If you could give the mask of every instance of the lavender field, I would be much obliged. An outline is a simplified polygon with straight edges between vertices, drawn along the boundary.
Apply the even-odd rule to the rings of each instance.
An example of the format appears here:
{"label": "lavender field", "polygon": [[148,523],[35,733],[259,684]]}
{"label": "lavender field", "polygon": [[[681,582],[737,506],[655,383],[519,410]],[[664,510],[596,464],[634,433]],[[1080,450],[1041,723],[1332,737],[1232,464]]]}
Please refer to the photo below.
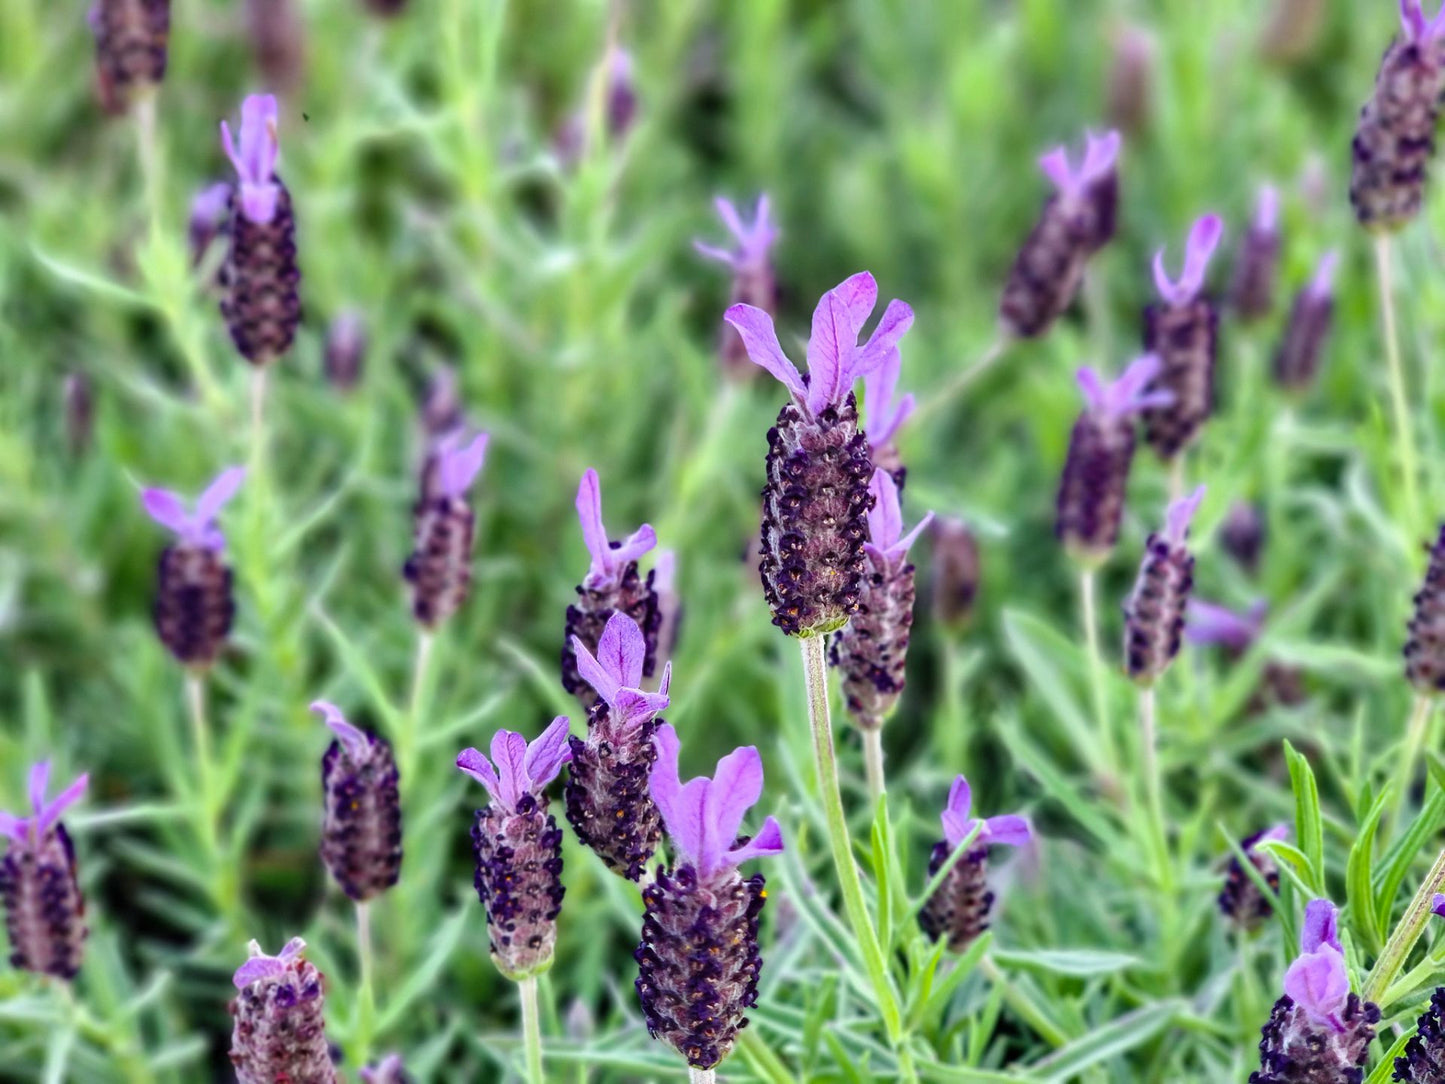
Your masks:
{"label": "lavender field", "polygon": [[1445,18],[1416,0],[738,0],[196,0],[97,0],[93,5],[0,3],[0,917],[0,1082],[320,1084],[731,1082],[1445,1084],[1445,445],[1445,385],[1434,362],[1445,333],[1445,203],[1434,191],[1434,135],[1445,91]]}

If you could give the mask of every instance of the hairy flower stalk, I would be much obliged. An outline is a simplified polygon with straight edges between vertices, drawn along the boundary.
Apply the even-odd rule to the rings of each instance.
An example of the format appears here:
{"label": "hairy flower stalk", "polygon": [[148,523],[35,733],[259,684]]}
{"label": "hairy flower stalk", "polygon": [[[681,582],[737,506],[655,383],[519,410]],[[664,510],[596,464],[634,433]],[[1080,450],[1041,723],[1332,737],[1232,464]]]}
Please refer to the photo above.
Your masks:
{"label": "hairy flower stalk", "polygon": [[934,941],[943,940],[950,951],[961,952],[988,928],[994,893],[987,888],[986,864],[989,847],[993,845],[1024,846],[1032,840],[1032,830],[1027,818],[1019,815],[998,815],[983,821],[971,816],[971,788],[964,775],[958,775],[950,788],[947,803],[941,817],[944,836],[932,849],[928,871],[930,879],[936,878],[977,827],[977,834],[920,909],[919,920],[925,933]]}
{"label": "hairy flower stalk", "polygon": [[610,870],[630,880],[639,881],[661,838],[661,817],[649,791],[649,777],[657,754],[651,738],[658,725],[657,715],[669,704],[670,664],[665,665],[660,688],[655,694],[640,688],[647,641],[635,621],[618,612],[610,618],[600,638],[596,657],[578,637],[572,639],[579,671],[600,698],[590,711],[586,738],[570,737],[571,760],[565,796],[567,818],[580,840],[600,857]]}
{"label": "hairy flower stalk", "polygon": [[1193,583],[1194,558],[1186,546],[1189,524],[1203,498],[1205,487],[1200,486],[1189,497],[1173,502],[1168,509],[1164,531],[1149,535],[1135,586],[1124,606],[1126,632],[1124,650],[1125,668],[1129,677],[1142,686],[1150,686],[1161,676],[1178,653],[1185,624],[1186,608]]}
{"label": "hairy flower stalk", "polygon": [[1170,279],[1164,267],[1164,249],[1157,251],[1152,269],[1160,300],[1147,307],[1144,314],[1145,349],[1159,358],[1160,370],[1150,389],[1171,391],[1173,398],[1169,403],[1148,408],[1143,413],[1146,440],[1164,461],[1174,461],[1196,438],[1213,409],[1218,317],[1217,308],[1204,292],[1207,265],[1222,236],[1222,222],[1216,215],[1206,215],[1195,222],[1188,238],[1183,272],[1177,282]]}
{"label": "hairy flower stalk", "polygon": [[[1234,927],[1245,932],[1252,932],[1274,913],[1271,901],[1245,869],[1236,857],[1231,857],[1227,869],[1224,885],[1218,897],[1218,908]],[[1289,838],[1289,828],[1281,825],[1257,832],[1241,841],[1240,849],[1258,874],[1268,885],[1272,892],[1278,893],[1280,874],[1279,866],[1268,853],[1258,849],[1262,843]]]}
{"label": "hairy flower stalk", "polygon": [[1273,307],[1281,243],[1279,227],[1279,197],[1276,189],[1267,185],[1260,188],[1254,217],[1245,233],[1234,266],[1229,292],[1229,303],[1242,321],[1255,321],[1269,315]]}
{"label": "hairy flower stalk", "polygon": [[121,113],[146,92],[158,86],[163,80],[167,67],[170,20],[170,0],[98,0],[91,9],[90,20],[96,47],[96,74],[98,93],[102,105],[109,113]]}
{"label": "hairy flower stalk", "polygon": [[964,521],[955,518],[939,517],[934,519],[930,533],[932,545],[931,556],[931,596],[934,618],[942,624],[956,629],[968,623],[980,586],[980,552],[977,538]]}
{"label": "hairy flower stalk", "polygon": [[414,547],[404,566],[402,574],[411,587],[412,615],[421,627],[431,632],[454,614],[466,600],[472,579],[470,565],[476,516],[467,501],[467,493],[484,464],[488,435],[482,432],[463,445],[460,433],[441,442],[437,448],[434,481],[431,493],[424,488],[413,508],[414,526]]}
{"label": "hairy flower stalk", "polygon": [[335,1084],[338,1080],[324,1028],[324,979],[316,967],[301,955],[306,943],[295,937],[275,956],[265,955],[254,940],[249,945],[251,958],[236,971],[233,980],[238,992],[228,1007],[234,1019],[230,1056],[239,1084]]}
{"label": "hairy flower stalk", "polygon": [[642,577],[637,560],[656,546],[656,531],[646,523],[621,542],[610,542],[603,521],[598,472],[589,468],[582,477],[575,504],[590,559],[589,571],[576,589],[577,600],[567,608],[561,662],[562,685],[589,711],[601,698],[580,672],[574,641],[579,641],[591,651],[596,651],[607,623],[616,612],[631,618],[642,632],[645,644],[641,676],[651,678],[656,666],[658,633],[661,618],[653,571]]}
{"label": "hairy flower stalk", "polygon": [[653,738],[658,756],[650,774],[650,790],[666,825],[675,860],[643,892],[645,911],[640,942],[635,954],[639,969],[635,985],[650,1035],[671,1045],[693,1069],[711,1070],[730,1054],[740,1030],[747,1025],[746,1010],[755,1004],[762,961],[758,943],[758,924],[765,897],[762,874],[744,879],[737,869],[744,861],[782,853],[781,828],[769,816],[754,836],[740,835],[743,818],[761,796],[763,781],[762,758],[753,746],[739,749],[721,759],[712,778],[700,777],[682,783],[679,773],[679,741],[671,725],[661,724]]}
{"label": "hairy flower stalk", "polygon": [[1284,389],[1299,392],[1308,388],[1314,382],[1330,333],[1334,313],[1333,278],[1339,255],[1332,250],[1320,260],[1314,277],[1295,297],[1283,337],[1274,355],[1273,370],[1276,382]]}
{"label": "hairy flower stalk", "polygon": [[[770,200],[766,193],[758,197],[752,223],[745,222],[734,205],[727,199],[719,197],[715,202],[717,212],[734,241],[733,249],[723,249],[696,239],[694,248],[703,255],[727,265],[733,274],[730,304],[747,304],[775,316],[777,305],[777,287],[770,252],[780,233],[770,217]],[[750,365],[746,348],[738,332],[724,322],[720,330],[718,350],[724,374],[734,378],[744,378],[757,371]]]}
{"label": "hairy flower stalk", "polygon": [[1276,1002],[1268,1022],[1261,1028],[1260,1069],[1249,1076],[1250,1084],[1359,1084],[1363,1079],[1363,1067],[1381,1014],[1378,1006],[1351,992],[1342,947],[1338,939],[1337,910],[1328,900],[1316,899],[1309,903],[1301,931],[1300,954],[1285,972],[1283,994]]}
{"label": "hairy flower stalk", "polygon": [[71,839],[59,819],[62,813],[82,797],[88,785],[88,775],[82,774],[55,798],[47,801],[50,778],[50,762],[42,760],[30,769],[28,784],[33,815],[25,818],[0,810],[0,837],[9,841],[0,861],[0,906],[4,910],[12,967],[65,980],[73,979],[80,968],[84,943],[88,932],[85,922],[85,906],[78,882],[75,852]]}
{"label": "hairy flower stalk", "polygon": [[324,799],[321,856],[334,880],[353,901],[363,903],[381,894],[398,881],[402,859],[402,826],[397,767],[389,742],[350,724],[336,705],[318,700],[311,705],[335,736],[322,758],[322,779]]}
{"label": "hairy flower stalk", "polygon": [[1000,323],[1005,335],[1026,338],[1042,336],[1069,307],[1079,291],[1088,259],[1113,237],[1116,225],[1118,193],[1117,159],[1121,143],[1119,134],[1112,131],[1099,138],[1089,133],[1083,158],[1077,170],[1070,165],[1065,147],[1056,148],[1039,159],[1039,166],[1056,190],[1046,201],[1037,222],[1017,256],[1006,281],[1000,305]]}

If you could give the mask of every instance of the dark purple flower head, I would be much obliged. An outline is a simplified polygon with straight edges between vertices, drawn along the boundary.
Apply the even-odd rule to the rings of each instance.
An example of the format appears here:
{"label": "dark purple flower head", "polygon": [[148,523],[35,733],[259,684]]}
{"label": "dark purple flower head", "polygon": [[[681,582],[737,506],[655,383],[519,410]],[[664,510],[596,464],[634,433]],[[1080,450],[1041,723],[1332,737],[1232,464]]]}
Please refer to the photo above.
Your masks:
{"label": "dark purple flower head", "polygon": [[233,983],[238,990],[242,990],[258,981],[283,975],[299,957],[306,944],[302,938],[296,937],[289,940],[276,956],[266,955],[255,940],[251,941],[248,946],[250,957],[234,974]]}
{"label": "dark purple flower head", "polygon": [[1170,279],[1164,264],[1164,247],[1159,249],[1154,259],[1153,272],[1157,290],[1162,299],[1175,308],[1186,306],[1198,296],[1203,286],[1209,262],[1222,237],[1223,229],[1222,221],[1217,215],[1209,214],[1200,218],[1194,223],[1187,241],[1183,270],[1177,282]]}
{"label": "dark purple flower head", "polygon": [[222,141],[227,155],[235,167],[238,175],[239,207],[247,219],[258,224],[270,223],[275,216],[281,191],[275,180],[275,167],[279,153],[277,130],[278,106],[274,95],[248,95],[242,103],[239,136],[235,139],[226,120],[221,122]]}
{"label": "dark purple flower head", "polygon": [[465,749],[457,758],[456,766],[486,787],[494,803],[509,813],[517,813],[519,801],[526,795],[535,799],[554,778],[573,755],[568,743],[568,716],[558,716],[530,745],[521,734],[500,729],[491,742],[491,760],[474,748]]}
{"label": "dark purple flower head", "polygon": [[1213,603],[1192,598],[1187,602],[1185,635],[1192,643],[1203,645],[1221,645],[1235,652],[1244,652],[1257,639],[1268,611],[1268,604],[1262,600],[1257,601],[1245,612],[1241,613]]}
{"label": "dark purple flower head", "polygon": [[1088,409],[1102,419],[1123,419],[1142,410],[1169,405],[1173,400],[1173,393],[1165,389],[1151,390],[1150,386],[1159,372],[1160,364],[1157,355],[1145,354],[1135,359],[1115,381],[1106,384],[1094,368],[1084,367],[1078,370],[1076,377]]}
{"label": "dark purple flower head", "polygon": [[692,866],[703,883],[727,874],[749,859],[779,854],[783,849],[782,833],[774,817],[767,817],[755,837],[742,845],[736,844],[745,814],[759,799],[763,787],[762,758],[755,747],[741,747],[718,761],[714,777],[699,776],[682,784],[679,774],[679,740],[671,724],[661,724],[653,738],[658,754],[648,783],[678,857]]}
{"label": "dark purple flower head", "polygon": [[244,480],[245,468],[233,467],[221,472],[197,499],[194,515],[187,511],[185,499],[170,490],[150,488],[143,491],[142,498],[145,509],[153,520],[173,531],[183,542],[218,552],[224,550],[225,540],[215,520],[220,510],[235,494]]}
{"label": "dark purple flower head", "polygon": [[583,475],[576,497],[576,508],[587,548],[591,557],[591,566],[583,584],[587,589],[598,590],[617,583],[630,565],[655,547],[657,541],[655,531],[649,524],[644,524],[616,547],[610,542],[603,522],[599,479],[596,470],[589,468]]}
{"label": "dark purple flower head", "polygon": [[1088,191],[1091,186],[1104,179],[1115,169],[1122,142],[1119,132],[1110,131],[1101,136],[1086,133],[1086,149],[1078,168],[1070,166],[1067,148],[1061,144],[1041,157],[1038,162],[1039,167],[1054,185],[1060,196],[1066,199],[1078,198]]}
{"label": "dark purple flower head", "polygon": [[469,442],[463,444],[461,432],[450,435],[439,442],[436,448],[436,476],[437,496],[449,498],[459,498],[463,497],[482,468],[489,438],[488,433],[479,433]]}
{"label": "dark purple flower head", "polygon": [[891,300],[873,333],[861,347],[857,340],[877,301],[877,285],[871,273],[859,272],[823,295],[815,310],[807,348],[808,376],[806,381],[781,349],[771,315],[753,306],[739,303],[727,309],[724,319],[738,331],[753,362],[771,373],[787,388],[800,408],[813,419],[830,407],[838,407],[848,395],[856,379],[885,362],[913,321],[913,310],[901,300]]}
{"label": "dark purple flower head", "polygon": [[909,548],[918,536],[933,521],[934,515],[930,510],[905,536],[902,531],[903,523],[897,488],[892,477],[886,471],[876,470],[870,484],[870,491],[874,499],[873,504],[867,514],[870,540],[864,543],[865,551],[878,566],[896,567],[904,562]]}
{"label": "dark purple flower head", "polygon": [[734,204],[726,198],[719,197],[714,201],[717,212],[737,245],[731,250],[718,247],[695,239],[694,247],[700,254],[728,265],[736,274],[746,274],[766,268],[769,263],[769,250],[779,236],[779,231],[770,218],[770,200],[766,192],[758,197],[752,223],[745,223]]}
{"label": "dark purple flower head", "polygon": [[88,773],[80,776],[52,800],[47,801],[46,794],[49,788],[51,765],[46,759],[34,765],[29,772],[29,795],[32,807],[32,816],[23,817],[0,810],[0,834],[19,844],[39,842],[57,824],[62,813],[82,797],[88,786]]}
{"label": "dark purple flower head", "polygon": [[1284,991],[1315,1024],[1328,1026],[1337,1032],[1345,1030],[1340,1015],[1350,995],[1349,979],[1338,934],[1338,918],[1336,908],[1328,900],[1315,899],[1307,906],[1300,942],[1301,953],[1285,972]]}
{"label": "dark purple flower head", "polygon": [[876,452],[890,443],[903,424],[915,409],[915,397],[911,394],[895,397],[901,364],[901,353],[895,349],[890,351],[883,363],[863,374],[865,417],[864,427],[871,448]]}
{"label": "dark purple flower head", "polygon": [[[957,849],[980,822],[978,818],[971,817],[971,788],[964,775],[959,774],[950,787],[947,803],[941,817],[945,840],[950,851]],[[1020,815],[998,815],[982,821],[979,833],[971,846],[978,848],[990,845],[1024,846],[1030,843],[1033,837],[1031,826],[1027,818]]]}
{"label": "dark purple flower head", "polygon": [[633,729],[668,707],[672,663],[665,664],[658,692],[647,692],[641,688],[647,645],[642,631],[634,620],[622,613],[615,613],[608,621],[600,638],[595,657],[578,636],[571,637],[579,673],[608,705],[618,725],[624,729]]}

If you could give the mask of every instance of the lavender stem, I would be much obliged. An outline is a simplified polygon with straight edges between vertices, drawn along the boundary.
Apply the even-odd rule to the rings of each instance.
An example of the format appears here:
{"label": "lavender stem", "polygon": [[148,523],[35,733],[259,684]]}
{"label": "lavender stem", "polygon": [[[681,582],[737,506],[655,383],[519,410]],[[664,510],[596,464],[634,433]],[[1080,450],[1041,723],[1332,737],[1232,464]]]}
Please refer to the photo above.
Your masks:
{"label": "lavender stem", "polygon": [[399,776],[404,786],[412,777],[415,738],[423,701],[424,687],[435,637],[431,631],[421,628],[418,633],[408,705],[396,744],[396,750]]}
{"label": "lavender stem", "polygon": [[268,365],[256,365],[253,369],[250,403],[250,427],[253,462],[259,462],[264,456],[264,434],[263,427]]}
{"label": "lavender stem", "polygon": [[690,1084],[713,1084],[716,1080],[716,1074],[715,1069],[701,1069],[694,1067],[689,1067],[689,1078]]}
{"label": "lavender stem", "polygon": [[923,418],[950,404],[954,399],[985,374],[1003,356],[1013,339],[1001,331],[998,336],[973,364],[958,374],[936,394],[930,396],[912,413],[915,426]]}
{"label": "lavender stem", "polygon": [[1172,874],[1162,796],[1162,785],[1157,754],[1156,695],[1153,686],[1140,688],[1139,701],[1142,752],[1147,799],[1151,823],[1150,827],[1151,843],[1157,853],[1159,886],[1167,892],[1172,890]]}
{"label": "lavender stem", "polygon": [[1431,907],[1434,894],[1445,886],[1445,850],[1442,850],[1378,958],[1361,995],[1364,1001],[1387,1007],[1384,995],[1403,966],[1410,952],[1422,934],[1432,912]]}
{"label": "lavender stem", "polygon": [[520,998],[528,1079],[531,1084],[544,1084],[540,1023],[536,975],[531,975],[517,981]]}
{"label": "lavender stem", "polygon": [[1414,699],[1407,727],[1404,755],[1398,758],[1399,768],[1395,783],[1394,805],[1391,823],[1402,828],[1401,820],[1414,770],[1424,739],[1426,727],[1433,708],[1432,698],[1418,693]]}
{"label": "lavender stem", "polygon": [[1391,397],[1396,426],[1396,436],[1404,489],[1407,532],[1413,532],[1420,521],[1420,512],[1415,451],[1404,380],[1395,315],[1390,256],[1390,235],[1381,233],[1376,237],[1375,250],[1383,329],[1386,345]]}
{"label": "lavender stem", "polygon": [[213,772],[205,698],[204,676],[188,669],[185,679],[185,695],[195,751],[198,793],[197,798],[200,809],[202,842],[213,865],[218,861],[218,835],[213,802]]}
{"label": "lavender stem", "polygon": [[872,727],[862,730],[862,741],[868,790],[870,798],[870,804],[876,809],[879,798],[885,793],[884,756],[881,741],[881,727]]}
{"label": "lavender stem", "polygon": [[359,988],[357,992],[358,1016],[356,1047],[358,1064],[366,1064],[370,1057],[375,1015],[375,999],[373,979],[373,950],[369,903],[361,900],[355,905],[357,948],[359,967]]}
{"label": "lavender stem", "polygon": [[1184,495],[1186,486],[1185,473],[1185,458],[1188,452],[1182,449],[1169,462],[1168,493],[1168,500],[1171,504],[1181,499]]}
{"label": "lavender stem", "polygon": [[1098,634],[1096,594],[1096,574],[1093,568],[1084,568],[1080,575],[1081,619],[1084,629],[1088,667],[1095,721],[1104,755],[1104,771],[1110,773],[1117,771],[1118,760],[1108,714],[1105,678]]}

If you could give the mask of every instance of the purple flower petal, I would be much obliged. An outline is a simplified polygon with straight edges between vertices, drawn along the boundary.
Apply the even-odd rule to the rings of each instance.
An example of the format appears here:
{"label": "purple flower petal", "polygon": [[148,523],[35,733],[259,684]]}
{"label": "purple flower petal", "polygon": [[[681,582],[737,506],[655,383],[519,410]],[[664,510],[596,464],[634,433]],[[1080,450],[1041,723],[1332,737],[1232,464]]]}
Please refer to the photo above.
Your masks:
{"label": "purple flower petal", "polygon": [[155,488],[148,488],[142,492],[142,501],[147,514],[156,522],[179,535],[184,535],[190,530],[191,518],[181,497],[172,491]]}
{"label": "purple flower petal", "polygon": [[1247,614],[1241,614],[1222,606],[1192,597],[1188,602],[1185,635],[1192,642],[1198,644],[1218,644],[1235,651],[1244,651],[1254,642],[1260,631],[1266,608],[1263,602],[1255,604]]}
{"label": "purple flower petal", "polygon": [[1074,188],[1074,174],[1069,162],[1066,146],[1060,145],[1047,152],[1038,159],[1038,167],[1061,193],[1072,192]]}
{"label": "purple flower petal", "polygon": [[222,470],[197,499],[195,519],[202,524],[208,525],[215,520],[220,510],[235,494],[245,479],[247,469],[238,466]]}
{"label": "purple flower petal", "polygon": [[469,747],[459,754],[455,763],[458,768],[471,776],[485,787],[493,801],[502,802],[500,781],[493,766],[486,756],[475,748]]}
{"label": "purple flower petal", "polygon": [[38,807],[35,827],[37,834],[44,835],[59,819],[62,813],[82,797],[88,788],[88,773],[83,773],[49,803]]}
{"label": "purple flower petal", "polygon": [[1118,130],[1109,130],[1101,136],[1096,136],[1092,133],[1086,133],[1086,149],[1080,172],[1081,185],[1086,186],[1101,179],[1116,168],[1118,158],[1122,145],[1122,136]]}
{"label": "purple flower petal", "polygon": [[723,319],[737,331],[751,360],[777,378],[788,390],[795,400],[803,402],[807,395],[799,371],[783,352],[778,340],[772,317],[760,308],[740,303],[726,309]]}
{"label": "purple flower petal", "polygon": [[569,741],[569,720],[567,716],[557,716],[543,732],[526,747],[524,766],[527,790],[532,793],[538,793],[556,777],[563,765],[571,760],[572,752]]}
{"label": "purple flower petal", "polygon": [[577,494],[575,504],[585,543],[591,558],[589,578],[606,579],[612,575],[613,569],[611,549],[602,519],[601,508],[600,482],[596,470],[589,468],[584,472]]}
{"label": "purple flower petal", "polygon": [[482,468],[489,437],[487,433],[479,433],[465,448],[444,447],[440,456],[439,473],[439,483],[442,493],[450,497],[460,497],[464,495]]}
{"label": "purple flower petal", "polygon": [[527,742],[521,733],[500,729],[494,736],[490,747],[491,759],[495,767],[498,779],[501,805],[508,810],[514,810],[520,797],[528,791],[526,767]]}
{"label": "purple flower petal", "polygon": [[51,770],[51,762],[47,759],[38,762],[32,766],[28,774],[28,792],[32,808],[36,816],[40,815],[45,807],[45,797],[48,789]]}
{"label": "purple flower petal", "polygon": [[1445,917],[1445,893],[1435,893],[1432,899],[1432,913],[1438,916]]}
{"label": "purple flower petal", "polygon": [[662,816],[667,832],[680,856],[696,863],[700,863],[705,847],[703,808],[709,781],[702,777],[692,779],[684,786],[680,781],[678,764],[680,744],[674,729],[670,724],[661,724],[652,738],[659,755],[649,775],[649,790]]}
{"label": "purple flower petal", "polygon": [[260,956],[249,960],[236,970],[233,977],[233,983],[238,990],[244,989],[259,980],[279,976],[285,973],[289,964],[274,957]]}
{"label": "purple flower petal", "polygon": [[870,541],[880,550],[887,551],[897,542],[902,530],[902,515],[897,493],[897,488],[891,476],[885,471],[876,469],[868,487],[874,499],[874,505],[867,513]]}
{"label": "purple flower petal", "polygon": [[864,375],[880,365],[885,364],[891,355],[898,351],[898,344],[913,325],[914,313],[910,305],[900,300],[895,299],[890,301],[873,333],[857,354],[852,367],[852,377]]}
{"label": "purple flower petal", "polygon": [[1200,484],[1194,492],[1171,503],[1166,514],[1165,538],[1173,545],[1182,545],[1186,539],[1190,523],[1205,495],[1206,486]]}
{"label": "purple flower petal", "polygon": [[747,843],[728,851],[725,857],[727,865],[735,867],[748,860],[780,854],[784,849],[784,845],[781,830],[775,818],[768,816],[757,834]]}
{"label": "purple flower petal", "polygon": [[1307,905],[1300,936],[1300,948],[1302,953],[1313,953],[1324,944],[1339,952],[1343,951],[1338,935],[1338,913],[1334,904],[1325,899],[1314,899]]}
{"label": "purple flower petal", "polygon": [[991,844],[1021,847],[1030,843],[1034,837],[1029,820],[1019,814],[995,816],[986,820],[979,837],[980,841]]}
{"label": "purple flower petal", "polygon": [[5,836],[17,843],[22,843],[26,840],[27,828],[27,821],[8,812],[0,811],[0,836]]}
{"label": "purple flower petal", "polygon": [[738,835],[746,812],[762,797],[763,771],[760,754],[754,746],[740,748],[719,760],[712,780],[704,793],[702,812],[704,835],[704,852],[700,857],[699,868],[704,877],[723,868],[725,855]]}
{"label": "purple flower petal", "polygon": [[241,208],[246,217],[256,223],[268,223],[274,218],[280,190],[273,180],[274,170],[279,151],[276,130],[278,111],[275,97],[271,95],[252,95],[243,100],[239,138],[234,139],[228,124],[222,120],[221,127],[223,146],[240,179],[239,190]]}
{"label": "purple flower petal", "polygon": [[1193,301],[1203,286],[1208,263],[1222,236],[1222,221],[1217,215],[1209,214],[1198,219],[1193,226],[1186,244],[1184,267],[1178,282],[1172,282],[1164,268],[1164,250],[1160,249],[1156,254],[1153,268],[1156,287],[1161,297],[1174,307],[1186,305]]}
{"label": "purple flower petal", "polygon": [[1166,406],[1173,402],[1173,394],[1167,390],[1153,391],[1147,390],[1159,372],[1160,362],[1156,355],[1147,354],[1134,359],[1113,383],[1106,384],[1098,372],[1090,367],[1082,368],[1075,374],[1087,407],[1092,412],[1111,418],[1124,418],[1139,411],[1153,407]]}
{"label": "purple flower petal", "polygon": [[965,777],[960,773],[951,785],[946,805],[941,817],[945,839],[950,849],[956,849],[972,829],[974,821],[970,816],[971,804],[971,788]]}
{"label": "purple flower petal", "polygon": [[326,726],[334,733],[346,751],[348,757],[355,764],[360,765],[369,759],[371,742],[367,735],[346,720],[343,713],[335,704],[322,700],[316,700],[309,705],[310,710],[322,715]]}
{"label": "purple flower petal", "polygon": [[1277,189],[1267,184],[1261,187],[1258,193],[1253,228],[1263,233],[1274,233],[1278,227],[1279,198]]}
{"label": "purple flower petal", "polygon": [[657,539],[654,528],[649,524],[644,524],[629,536],[616,548],[610,551],[615,568],[618,572],[656,547]]}
{"label": "purple flower petal", "polygon": [[1284,991],[1315,1023],[1328,1026],[1337,1031],[1344,1030],[1339,1015],[1349,996],[1349,980],[1343,956],[1337,949],[1325,944],[1317,952],[1308,952],[1296,958],[1286,972],[1283,985]]}
{"label": "purple flower petal", "polygon": [[807,351],[809,381],[807,393],[807,408],[815,416],[842,399],[851,380],[851,364],[862,322],[854,320],[854,309],[857,304],[858,289],[852,288],[846,298],[842,292],[850,281],[824,294],[815,308]]}
{"label": "purple flower petal", "polygon": [[610,703],[616,698],[621,684],[616,676],[588,650],[584,642],[578,637],[573,635],[571,641],[579,674],[597,693],[602,699]]}
{"label": "purple flower petal", "polygon": [[[608,703],[617,713],[620,723],[624,725],[639,721],[646,717],[654,716],[668,707],[671,701],[665,692],[649,692],[633,688],[623,688],[618,690],[613,700]],[[667,679],[670,675],[666,671],[663,678]]]}
{"label": "purple flower petal", "polygon": [[1309,291],[1315,296],[1322,299],[1327,299],[1332,295],[1334,277],[1339,261],[1339,255],[1338,250],[1331,249],[1322,257],[1317,266],[1315,274],[1308,287]]}

